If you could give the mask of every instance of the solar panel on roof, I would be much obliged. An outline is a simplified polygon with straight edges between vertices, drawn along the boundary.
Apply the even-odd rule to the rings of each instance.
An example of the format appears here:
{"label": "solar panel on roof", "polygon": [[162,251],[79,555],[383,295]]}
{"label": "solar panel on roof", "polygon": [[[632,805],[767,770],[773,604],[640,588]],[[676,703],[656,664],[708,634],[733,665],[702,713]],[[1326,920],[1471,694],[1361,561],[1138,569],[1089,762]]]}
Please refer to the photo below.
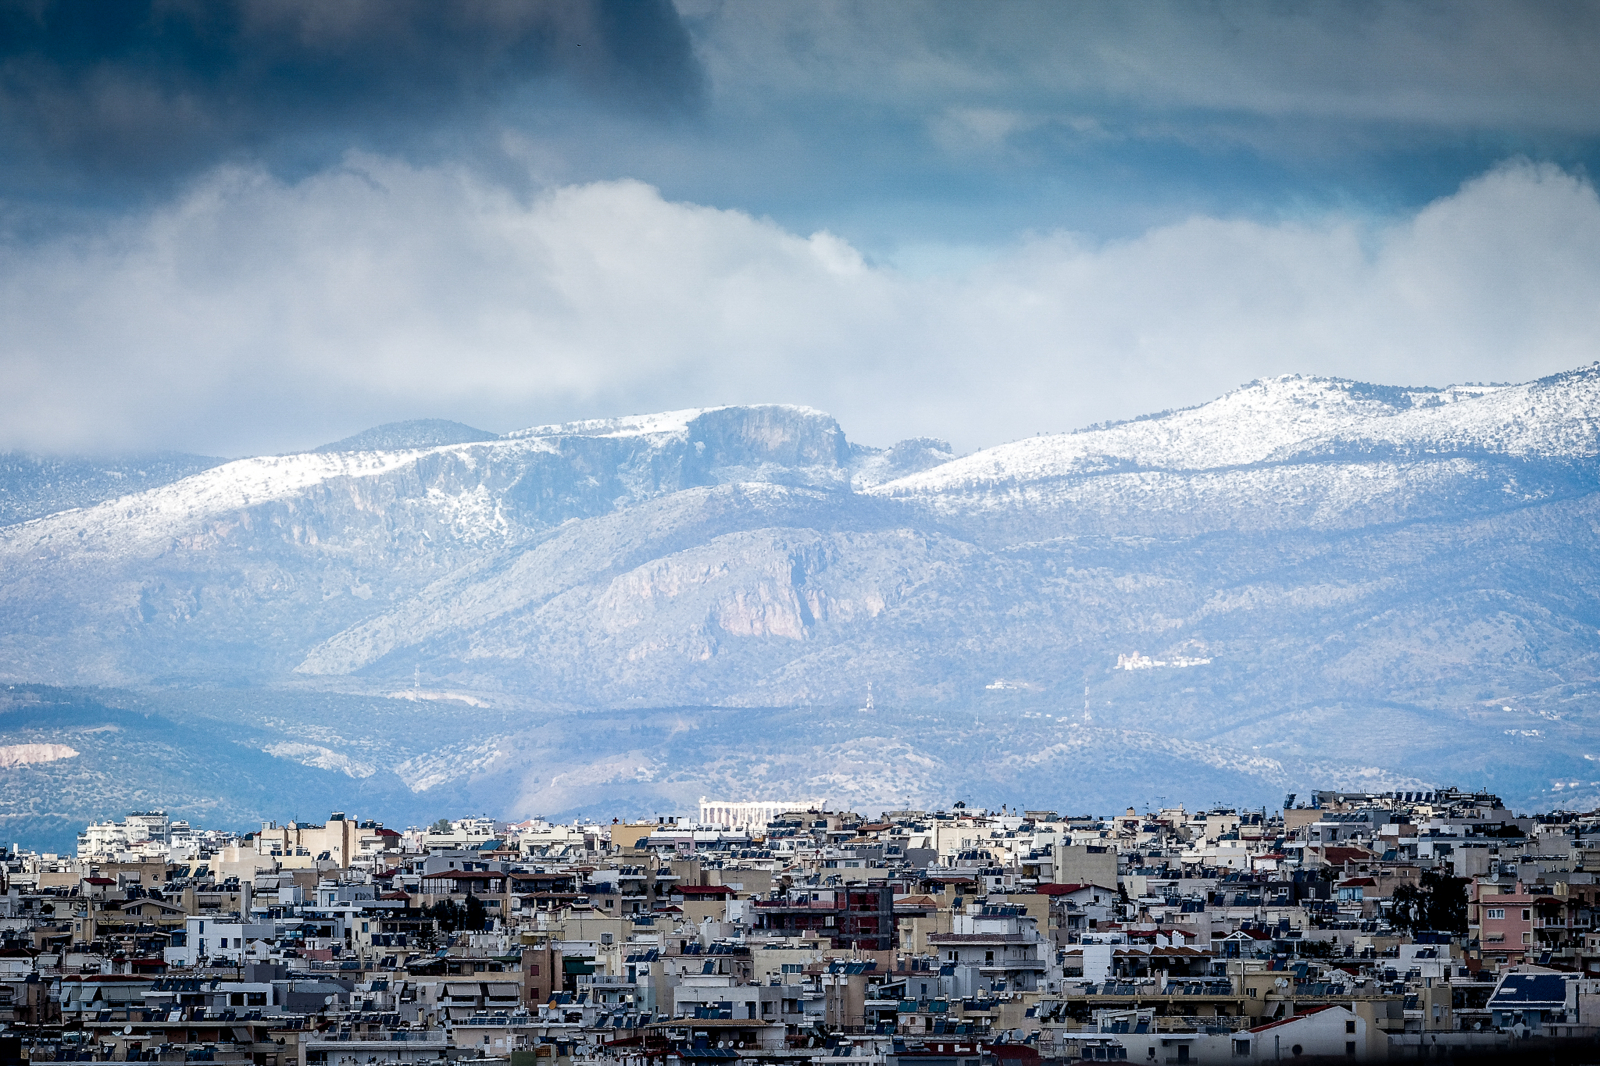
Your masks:
{"label": "solar panel on roof", "polygon": [[1533,974],[1512,974],[1504,977],[1490,1000],[1490,1007],[1505,1007],[1564,1006],[1566,999],[1566,981],[1561,975]]}

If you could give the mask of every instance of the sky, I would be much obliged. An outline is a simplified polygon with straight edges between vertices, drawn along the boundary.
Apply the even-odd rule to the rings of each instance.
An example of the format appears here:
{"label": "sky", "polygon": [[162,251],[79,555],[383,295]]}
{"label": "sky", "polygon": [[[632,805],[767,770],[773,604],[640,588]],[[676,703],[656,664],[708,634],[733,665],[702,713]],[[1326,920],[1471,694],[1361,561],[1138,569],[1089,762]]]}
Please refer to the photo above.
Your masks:
{"label": "sky", "polygon": [[934,435],[962,450],[1206,401],[1257,377],[1300,372],[1410,385],[1526,380],[1600,358],[1600,3],[870,3],[583,0],[442,4],[427,0],[0,0],[0,449],[89,454],[173,450],[228,456],[307,449],[386,421],[445,417],[495,431],[573,419],[730,403],[791,402],[828,410],[863,444]]}

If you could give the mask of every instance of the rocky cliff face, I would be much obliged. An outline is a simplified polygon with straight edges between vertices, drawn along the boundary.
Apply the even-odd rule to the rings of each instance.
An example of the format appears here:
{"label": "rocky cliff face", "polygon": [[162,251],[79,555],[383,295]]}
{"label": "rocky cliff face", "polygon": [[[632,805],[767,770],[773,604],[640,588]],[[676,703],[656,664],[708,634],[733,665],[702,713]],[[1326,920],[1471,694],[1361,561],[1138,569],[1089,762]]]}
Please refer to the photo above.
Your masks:
{"label": "rocky cliff face", "polygon": [[[959,771],[927,752],[965,720],[993,733],[997,765],[1015,759],[1035,783],[1111,789],[1109,752],[1146,752],[1150,766],[1179,763],[1255,794],[1313,779],[1483,778],[1528,801],[1588,789],[1583,751],[1600,747],[1586,713],[1600,652],[1596,573],[1600,372],[1591,368],[1511,388],[1404,389],[1298,377],[1257,382],[1200,408],[953,457],[943,441],[909,441],[883,451],[851,445],[831,417],[799,407],[724,408],[546,426],[491,439],[241,460],[148,490],[0,529],[0,667],[9,682],[154,686],[167,693],[245,684],[292,703],[314,692],[425,703],[435,718],[474,704],[651,719],[659,707],[749,707],[790,723],[804,748],[805,707],[855,714],[870,681],[883,715],[839,723],[846,744],[876,736],[872,776],[890,790],[929,795]],[[650,801],[704,784],[712,763],[674,786],[644,749],[536,746],[542,759],[593,767],[590,788],[535,786],[543,769],[504,781],[521,726],[387,757],[347,730],[335,742],[282,726],[259,750],[334,773],[355,764],[406,781],[476,782],[554,813],[622,780]],[[819,763],[786,764],[771,749],[763,757],[718,753],[730,788],[744,775],[817,791]]]}
{"label": "rocky cliff face", "polygon": [[[558,536],[565,524],[604,518],[679,492],[726,483],[783,483],[848,491],[852,452],[834,420],[801,408],[773,407],[699,411],[544,427],[492,441],[383,451],[345,451],[241,460],[153,490],[6,528],[0,535],[0,562],[9,576],[0,604],[32,622],[0,635],[18,674],[52,682],[118,684],[150,679],[266,682],[298,665],[313,644],[422,596],[435,581],[462,581],[477,570],[492,570]],[[591,550],[578,565],[602,565]]]}

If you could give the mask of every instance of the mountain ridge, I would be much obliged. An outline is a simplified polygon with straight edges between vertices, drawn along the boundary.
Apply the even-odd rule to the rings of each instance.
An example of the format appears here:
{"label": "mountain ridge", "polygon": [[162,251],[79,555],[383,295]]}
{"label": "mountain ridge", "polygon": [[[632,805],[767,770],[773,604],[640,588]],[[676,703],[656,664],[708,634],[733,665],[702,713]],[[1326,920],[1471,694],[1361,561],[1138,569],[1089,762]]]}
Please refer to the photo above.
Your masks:
{"label": "mountain ridge", "polygon": [[392,450],[479,442],[497,439],[501,435],[452,421],[441,419],[419,419],[384,424],[370,428],[348,437],[311,449],[316,452]]}
{"label": "mountain ridge", "polygon": [[[576,812],[620,788],[646,806],[691,794],[694,776],[782,791],[833,780],[815,759],[872,736],[871,774],[934,797],[957,749],[964,729],[989,738],[989,788],[1073,788],[1091,796],[1177,772],[1257,797],[1307,773],[1366,782],[1476,773],[1527,803],[1600,794],[1583,755],[1600,753],[1600,719],[1582,709],[1600,690],[1600,368],[1588,367],[1521,385],[1403,388],[1293,375],[1261,380],[1184,412],[956,455],[943,440],[915,439],[882,450],[853,444],[828,414],[791,404],[709,408],[533,427],[484,441],[237,460],[131,496],[0,528],[0,672],[10,683],[134,688],[161,707],[193,707],[196,693],[271,693],[278,711],[239,696],[239,721],[266,757],[347,779],[353,767],[421,802],[436,780],[457,796]],[[690,721],[714,708],[745,708],[775,723],[757,753],[687,751],[670,773],[641,748],[627,721]],[[425,744],[353,719],[328,733],[296,716],[323,699],[386,702],[404,697],[443,730]],[[44,731],[7,734],[0,716],[0,743],[69,743]],[[1119,745],[1164,752],[1143,776]],[[618,724],[591,742],[576,723],[597,713]],[[552,760],[589,785],[550,789]],[[868,681],[888,718],[858,713]],[[826,719],[827,744],[808,734]]]}

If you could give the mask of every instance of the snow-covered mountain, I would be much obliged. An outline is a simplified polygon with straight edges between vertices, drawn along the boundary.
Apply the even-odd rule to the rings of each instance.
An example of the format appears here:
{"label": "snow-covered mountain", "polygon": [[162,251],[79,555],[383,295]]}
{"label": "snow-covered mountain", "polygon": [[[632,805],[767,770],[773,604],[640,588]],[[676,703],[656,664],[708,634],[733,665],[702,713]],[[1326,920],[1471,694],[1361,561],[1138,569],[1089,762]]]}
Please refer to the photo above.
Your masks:
{"label": "snow-covered mountain", "polygon": [[1335,458],[1346,461],[1367,454],[1389,458],[1496,455],[1545,459],[1589,459],[1600,453],[1600,378],[1589,368],[1518,386],[1457,386],[1441,389],[1409,389],[1295,375],[1257,381],[1199,407],[1065,435],[1043,436],[992,448],[905,479],[893,487],[897,491],[939,493],[980,485],[1041,481],[1120,468],[1189,472]]}
{"label": "snow-covered mountain", "polygon": [[1003,529],[1014,530],[1018,518],[1049,516],[1037,532],[1046,537],[1064,532],[1194,533],[1241,528],[1334,529],[1500,509],[1508,497],[1529,501],[1560,493],[1574,475],[1582,481],[1600,448],[1600,377],[1590,368],[1518,386],[1458,386],[1442,389],[1408,389],[1294,375],[1258,381],[1200,407],[1072,434],[1037,437],[993,448],[878,487],[880,494],[911,500],[949,517],[1001,517]]}
{"label": "snow-covered mountain", "polygon": [[[1598,788],[1583,777],[1600,736],[1587,712],[1600,652],[1595,552],[1600,520],[1600,367],[1520,385],[1403,388],[1297,376],[1258,381],[1200,407],[1064,435],[1031,438],[957,458],[941,440],[914,440],[881,450],[852,445],[832,417],[798,406],[726,407],[543,426],[494,437],[447,422],[387,426],[308,454],[243,459],[90,505],[66,496],[63,509],[0,529],[0,674],[8,683],[137,687],[153,707],[194,707],[208,691],[271,694],[217,720],[260,737],[251,750],[395,796],[421,797],[440,784],[546,812],[578,809],[619,782],[654,805],[718,779],[731,788],[846,787],[817,760],[819,720],[862,759],[882,789],[937,798],[962,782],[1044,801],[1066,786],[1116,803],[1133,764],[1255,795],[1315,780],[1483,780],[1526,798]],[[772,727],[742,749],[700,753],[675,779],[639,741],[668,708],[758,708]],[[616,725],[611,740],[549,740],[561,715],[600,715]],[[367,706],[337,730],[298,710],[333,698]],[[968,767],[954,753],[974,729],[990,738],[995,771]],[[0,737],[0,743],[72,743],[88,766],[94,751],[36,726]],[[397,700],[432,724],[363,728]],[[858,715],[868,681],[882,714]],[[518,715],[544,715],[536,741]]]}
{"label": "snow-covered mountain", "polygon": [[76,507],[87,507],[103,501],[167,484],[223,463],[224,459],[173,453],[161,453],[111,459],[47,457],[14,452],[0,454],[0,527]]}

